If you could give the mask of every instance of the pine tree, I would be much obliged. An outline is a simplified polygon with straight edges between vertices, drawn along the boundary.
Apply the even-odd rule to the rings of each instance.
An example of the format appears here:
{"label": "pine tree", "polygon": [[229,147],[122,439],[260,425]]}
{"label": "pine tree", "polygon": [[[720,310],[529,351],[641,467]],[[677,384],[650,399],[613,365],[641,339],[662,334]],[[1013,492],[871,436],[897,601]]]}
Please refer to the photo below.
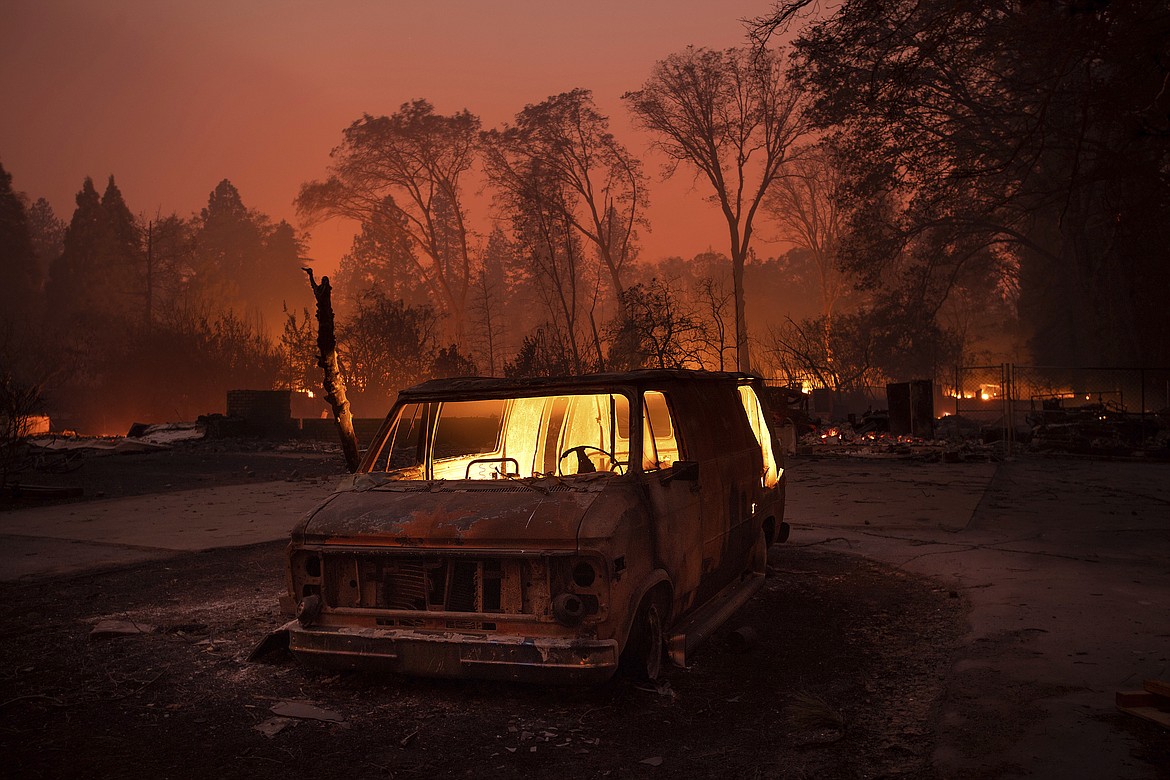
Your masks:
{"label": "pine tree", "polygon": [[210,194],[207,206],[200,211],[195,239],[196,251],[193,285],[204,302],[217,309],[232,310],[242,314],[246,310],[245,291],[249,279],[245,281],[245,270],[255,265],[262,250],[262,236],[254,217],[244,205],[238,189],[228,180],[224,178]]}
{"label": "pine tree", "polygon": [[107,277],[106,289],[118,317],[140,321],[145,310],[146,288],[146,260],[140,228],[111,175],[101,201],[102,209],[106,217],[105,255],[102,260],[101,273]]}
{"label": "pine tree", "polygon": [[84,282],[96,264],[95,257],[100,240],[104,219],[99,196],[91,178],[87,177],[75,199],[77,205],[64,236],[62,253],[50,264],[50,276],[46,291],[47,303],[52,317],[61,318],[87,308],[82,297],[86,287]]}
{"label": "pine tree", "polygon": [[272,324],[280,322],[280,316],[286,309],[293,310],[310,302],[309,292],[305,284],[302,268],[308,260],[303,259],[304,248],[293,227],[286,221],[282,220],[267,232],[258,269],[258,284],[249,296],[254,300],[266,322]]}
{"label": "pine tree", "polygon": [[41,276],[30,234],[27,216],[23,203],[11,186],[12,176],[0,164],[0,281],[0,317],[7,321],[14,322],[27,319],[34,312],[40,291]]}
{"label": "pine tree", "polygon": [[104,194],[99,197],[91,178],[86,178],[76,200],[77,206],[65,234],[62,254],[50,265],[50,280],[47,292],[48,305],[58,319],[107,324],[140,320],[145,302],[145,262],[139,229],[114,180],[111,176]]}
{"label": "pine tree", "polygon": [[37,199],[27,210],[29,231],[42,283],[48,277],[50,265],[62,254],[66,224],[57,217],[48,201],[43,197]]}

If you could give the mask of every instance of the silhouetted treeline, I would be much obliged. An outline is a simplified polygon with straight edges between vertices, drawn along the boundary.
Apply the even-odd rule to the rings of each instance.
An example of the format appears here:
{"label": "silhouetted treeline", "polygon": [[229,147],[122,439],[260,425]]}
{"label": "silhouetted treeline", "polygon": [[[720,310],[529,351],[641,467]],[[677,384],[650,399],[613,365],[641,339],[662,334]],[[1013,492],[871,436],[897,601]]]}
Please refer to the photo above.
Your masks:
{"label": "silhouetted treeline", "polygon": [[[892,306],[918,313],[906,331],[921,333],[942,324],[935,315],[959,287],[968,293],[997,287],[1009,293],[1026,337],[1027,358],[1049,365],[1170,366],[1170,307],[1165,304],[1170,282],[1170,11],[1165,0],[986,2],[848,0],[798,31],[793,77],[806,93],[810,116],[840,166],[842,200],[849,206],[838,260]],[[758,41],[803,19],[814,0],[783,0],[753,26]]]}
{"label": "silhouetted treeline", "polygon": [[106,433],[121,432],[133,420],[191,419],[202,413],[222,410],[227,387],[268,387],[275,384],[287,358],[269,332],[284,319],[284,303],[302,294],[302,247],[292,226],[246,208],[236,188],[226,179],[209,195],[207,207],[194,216],[135,216],[111,175],[100,195],[91,178],[85,179],[76,198],[76,208],[66,225],[42,199],[27,207],[12,189],[9,175],[3,172],[0,202],[11,216],[5,220],[5,246],[15,250],[4,262],[7,294],[1,344],[7,371],[23,384],[42,388],[43,400],[59,425]]}
{"label": "silhouetted treeline", "polygon": [[[387,115],[364,115],[344,130],[324,178],[304,183],[294,202],[304,224],[345,217],[360,227],[333,280],[342,364],[358,414],[381,414],[397,389],[433,376],[567,374],[645,366],[748,367],[793,383],[844,389],[948,373],[956,363],[1009,360],[1072,365],[1170,365],[1170,309],[1163,300],[1170,285],[1170,17],[1162,3],[894,2],[874,14],[868,0],[847,0],[819,19],[801,16],[810,0],[791,0],[750,26],[759,50],[687,48],[664,57],[623,101],[672,174],[686,175],[727,224],[705,250],[687,258],[640,258],[651,188],[641,157],[614,134],[588,89],[573,89],[525,106],[503,127],[486,129],[468,109],[445,115],[420,98]],[[131,420],[188,417],[222,408],[223,390],[244,386],[318,390],[301,237],[293,227],[247,208],[237,188],[224,179],[197,215],[135,215],[111,177],[102,193],[86,178],[67,225],[43,201],[24,198],[0,172],[0,271],[3,275],[5,382],[41,388],[59,419],[113,432]],[[800,21],[791,56],[768,48],[770,32]],[[752,249],[760,236],[787,242],[790,252],[762,261]],[[490,197],[490,208],[474,214],[472,192]]]}

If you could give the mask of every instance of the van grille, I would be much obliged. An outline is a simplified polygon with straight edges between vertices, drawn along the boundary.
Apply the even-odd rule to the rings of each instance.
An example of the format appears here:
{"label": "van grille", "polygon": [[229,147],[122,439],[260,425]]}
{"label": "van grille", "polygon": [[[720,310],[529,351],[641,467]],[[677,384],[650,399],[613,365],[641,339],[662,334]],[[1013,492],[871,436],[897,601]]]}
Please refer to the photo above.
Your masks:
{"label": "van grille", "polygon": [[453,556],[438,556],[429,558],[331,554],[323,556],[322,575],[325,602],[328,607],[464,613],[490,613],[529,614],[541,612],[548,601],[547,565],[540,559],[490,558],[472,559]]}

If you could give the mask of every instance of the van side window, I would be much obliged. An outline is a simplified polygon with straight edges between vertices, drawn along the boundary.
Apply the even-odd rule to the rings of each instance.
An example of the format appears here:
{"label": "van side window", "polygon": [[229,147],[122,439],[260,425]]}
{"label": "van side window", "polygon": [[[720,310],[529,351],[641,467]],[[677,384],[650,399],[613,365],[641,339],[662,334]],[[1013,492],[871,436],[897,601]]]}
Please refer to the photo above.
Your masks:
{"label": "van side window", "polygon": [[657,391],[645,391],[643,395],[643,443],[642,466],[643,470],[654,470],[668,468],[682,458],[668,404],[664,394]]}
{"label": "van side window", "polygon": [[778,483],[779,469],[773,448],[771,433],[765,418],[765,413],[761,403],[753,388],[748,385],[742,385],[738,387],[739,396],[750,426],[761,451],[763,462],[763,472],[761,476],[761,486],[766,487],[773,487]]}

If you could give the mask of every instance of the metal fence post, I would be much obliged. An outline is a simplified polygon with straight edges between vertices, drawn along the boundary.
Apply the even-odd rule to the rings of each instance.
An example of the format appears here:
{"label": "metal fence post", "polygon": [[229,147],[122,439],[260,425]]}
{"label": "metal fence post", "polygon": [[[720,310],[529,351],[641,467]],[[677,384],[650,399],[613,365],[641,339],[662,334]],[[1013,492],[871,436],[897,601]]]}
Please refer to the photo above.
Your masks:
{"label": "metal fence post", "polygon": [[1146,404],[1145,395],[1145,370],[1143,368],[1139,370],[1140,394],[1140,419],[1141,429],[1144,435],[1145,429]]}
{"label": "metal fence post", "polygon": [[1010,362],[1002,365],[1003,378],[1002,387],[1004,400],[1005,456],[1011,456],[1013,451],[1013,442],[1015,434],[1013,414],[1014,380],[1014,366]]}
{"label": "metal fence post", "polygon": [[961,376],[962,368],[957,364],[954,369],[954,387],[953,392],[955,403],[955,415],[957,419],[960,414],[960,403],[962,395]]}

